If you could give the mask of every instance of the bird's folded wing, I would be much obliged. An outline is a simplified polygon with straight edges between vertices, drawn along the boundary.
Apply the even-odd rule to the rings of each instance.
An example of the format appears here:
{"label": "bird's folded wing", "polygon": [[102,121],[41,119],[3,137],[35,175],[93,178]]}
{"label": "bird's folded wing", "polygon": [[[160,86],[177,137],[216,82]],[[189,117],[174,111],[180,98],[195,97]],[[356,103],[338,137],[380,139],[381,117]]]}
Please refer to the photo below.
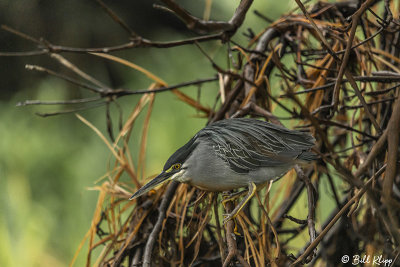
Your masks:
{"label": "bird's folded wing", "polygon": [[261,121],[241,119],[232,119],[232,120],[217,122],[205,128],[199,133],[202,138],[206,138],[211,142],[215,152],[219,157],[227,162],[233,170],[239,173],[246,173],[261,167],[270,167],[287,165],[292,162],[305,151],[309,150],[314,144],[315,139],[310,134],[298,131],[292,131],[288,129]]}

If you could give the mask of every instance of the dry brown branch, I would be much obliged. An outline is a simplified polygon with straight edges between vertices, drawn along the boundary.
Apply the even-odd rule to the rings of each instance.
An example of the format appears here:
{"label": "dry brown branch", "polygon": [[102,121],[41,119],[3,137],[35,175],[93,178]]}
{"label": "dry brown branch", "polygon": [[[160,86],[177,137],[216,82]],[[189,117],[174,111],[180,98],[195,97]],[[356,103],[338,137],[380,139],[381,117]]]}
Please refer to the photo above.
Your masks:
{"label": "dry brown branch", "polygon": [[[231,220],[226,223],[225,227],[226,231],[226,239],[228,251],[228,254],[223,263],[223,267],[228,267],[232,261],[233,263],[235,258],[244,266],[249,266],[249,264],[245,261],[243,257],[238,250],[236,242],[236,237],[234,232],[235,224],[235,220]],[[230,201],[226,203],[225,208],[226,213],[228,214],[232,212],[234,208],[233,203]]]}
{"label": "dry brown branch", "polygon": [[175,182],[170,184],[165,194],[162,198],[161,204],[158,210],[159,210],[159,214],[156,223],[147,240],[144,253],[143,260],[143,266],[151,266],[153,249],[155,243],[159,233],[161,230],[161,226],[163,221],[167,215],[166,208],[167,210],[168,205],[172,198],[179,183]]}
{"label": "dry brown branch", "polygon": [[335,216],[313,242],[309,245],[304,253],[299,257],[298,257],[296,261],[291,264],[291,266],[295,266],[306,261],[307,256],[311,254],[318,244],[333,226],[347,210],[348,209],[361,198],[361,196],[365,193],[372,182],[374,178],[382,174],[383,171],[385,170],[386,166],[384,166],[372,177],[368,180],[361,190],[343,206],[343,207]]}
{"label": "dry brown branch", "polygon": [[168,7],[172,13],[176,14],[186,25],[190,29],[200,34],[203,34],[213,32],[218,32],[234,33],[240,27],[244,20],[247,12],[251,5],[254,0],[242,0],[236,10],[229,22],[221,21],[206,21],[195,17],[182,7],[173,0],[162,0]]}

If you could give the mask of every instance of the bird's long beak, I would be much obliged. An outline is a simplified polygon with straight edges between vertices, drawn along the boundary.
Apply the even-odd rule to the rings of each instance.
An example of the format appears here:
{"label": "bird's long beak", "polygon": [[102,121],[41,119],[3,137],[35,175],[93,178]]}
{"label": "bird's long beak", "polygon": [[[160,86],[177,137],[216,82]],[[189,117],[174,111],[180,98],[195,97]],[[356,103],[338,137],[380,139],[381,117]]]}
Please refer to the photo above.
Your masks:
{"label": "bird's long beak", "polygon": [[142,187],[129,198],[129,200],[131,200],[140,196],[146,193],[151,190],[157,186],[162,184],[168,181],[169,179],[174,174],[170,172],[164,172],[164,171],[161,173],[156,177]]}

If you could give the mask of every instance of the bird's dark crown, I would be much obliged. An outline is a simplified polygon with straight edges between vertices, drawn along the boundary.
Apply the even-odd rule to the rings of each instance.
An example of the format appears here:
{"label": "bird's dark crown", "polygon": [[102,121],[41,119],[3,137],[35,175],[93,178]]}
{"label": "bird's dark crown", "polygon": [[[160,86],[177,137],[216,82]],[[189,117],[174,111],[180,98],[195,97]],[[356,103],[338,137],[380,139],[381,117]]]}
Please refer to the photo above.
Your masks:
{"label": "bird's dark crown", "polygon": [[196,141],[197,137],[197,135],[196,135],[192,138],[184,145],[171,155],[170,157],[167,161],[164,166],[163,171],[166,171],[171,168],[171,166],[177,163],[183,164],[185,161],[191,154],[197,145]]}

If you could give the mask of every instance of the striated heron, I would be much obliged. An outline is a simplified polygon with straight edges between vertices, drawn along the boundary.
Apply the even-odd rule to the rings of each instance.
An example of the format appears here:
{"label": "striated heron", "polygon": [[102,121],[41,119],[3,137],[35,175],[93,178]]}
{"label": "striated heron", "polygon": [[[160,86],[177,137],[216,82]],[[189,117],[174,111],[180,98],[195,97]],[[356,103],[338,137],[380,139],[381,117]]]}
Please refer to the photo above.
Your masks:
{"label": "striated heron", "polygon": [[168,181],[173,180],[189,184],[206,191],[227,191],[247,186],[247,194],[243,199],[225,219],[224,223],[236,216],[256,192],[257,187],[278,179],[287,173],[298,162],[309,162],[316,159],[316,155],[309,151],[316,141],[309,133],[287,129],[287,128],[255,119],[245,118],[236,118],[218,121],[202,129],[183,146],[176,151],[167,161],[161,173],[142,187],[129,198],[131,200]]}

